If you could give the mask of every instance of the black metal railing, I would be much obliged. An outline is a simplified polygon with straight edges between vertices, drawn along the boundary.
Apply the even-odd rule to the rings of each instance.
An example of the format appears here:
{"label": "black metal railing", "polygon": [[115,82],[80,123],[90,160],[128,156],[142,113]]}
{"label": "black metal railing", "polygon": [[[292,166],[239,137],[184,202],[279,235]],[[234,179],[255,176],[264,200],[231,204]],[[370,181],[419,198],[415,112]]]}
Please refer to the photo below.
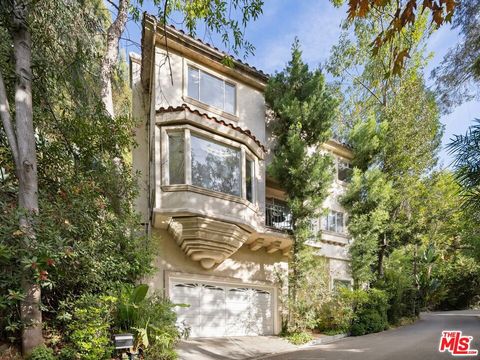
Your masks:
{"label": "black metal railing", "polygon": [[285,231],[287,232],[293,230],[292,223],[292,215],[290,210],[285,202],[277,201],[267,200],[265,210],[265,225],[276,230]]}

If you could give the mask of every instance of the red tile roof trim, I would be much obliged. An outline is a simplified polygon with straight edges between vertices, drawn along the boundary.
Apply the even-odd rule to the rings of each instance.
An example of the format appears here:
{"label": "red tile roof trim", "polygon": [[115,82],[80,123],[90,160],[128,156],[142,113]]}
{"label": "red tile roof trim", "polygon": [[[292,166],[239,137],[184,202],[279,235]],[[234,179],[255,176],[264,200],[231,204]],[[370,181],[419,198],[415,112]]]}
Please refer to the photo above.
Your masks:
{"label": "red tile roof trim", "polygon": [[181,111],[186,110],[203,118],[216,122],[216,123],[230,128],[244,134],[249,137],[266,153],[266,147],[253,135],[251,131],[247,129],[243,129],[238,126],[234,126],[233,124],[225,122],[224,120],[218,119],[209,115],[205,113],[201,113],[198,109],[191,109],[187,104],[183,104],[177,107],[169,106],[168,108],[162,107],[156,110],[157,113],[164,113]]}

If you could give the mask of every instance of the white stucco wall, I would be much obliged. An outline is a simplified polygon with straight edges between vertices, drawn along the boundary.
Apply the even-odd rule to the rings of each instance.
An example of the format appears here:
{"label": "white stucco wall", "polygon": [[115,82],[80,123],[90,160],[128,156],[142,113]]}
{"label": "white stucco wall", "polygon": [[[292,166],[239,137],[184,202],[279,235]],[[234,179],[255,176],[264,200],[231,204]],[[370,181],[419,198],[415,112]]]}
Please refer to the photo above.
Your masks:
{"label": "white stucco wall", "polygon": [[280,314],[281,310],[280,299],[285,288],[281,288],[279,281],[279,276],[286,279],[288,268],[287,258],[279,252],[269,254],[263,249],[254,252],[244,246],[229,258],[217,266],[210,270],[203,269],[199,263],[191,260],[180,248],[169,232],[165,230],[153,229],[152,234],[152,240],[154,244],[155,258],[154,263],[155,273],[145,281],[152,290],[163,291],[167,296],[169,291],[165,287],[168,282],[167,277],[173,273],[180,273],[189,278],[194,279],[199,276],[206,281],[220,282],[236,284],[245,284],[274,287],[277,294],[277,311],[275,323],[275,333],[279,333],[281,325]]}
{"label": "white stucco wall", "polygon": [[[178,106],[186,102],[193,109],[197,109],[202,112],[240,127],[246,130],[250,130],[261,143],[265,145],[265,103],[263,93],[256,89],[217,71],[211,69],[181,55],[171,51],[169,52],[171,69],[171,73],[165,50],[156,46],[155,53],[155,103],[156,109],[161,107]],[[213,75],[226,80],[236,85],[237,93],[236,120],[229,116],[224,116],[219,112],[205,106],[195,103],[189,103],[187,95],[188,65],[204,70]]]}

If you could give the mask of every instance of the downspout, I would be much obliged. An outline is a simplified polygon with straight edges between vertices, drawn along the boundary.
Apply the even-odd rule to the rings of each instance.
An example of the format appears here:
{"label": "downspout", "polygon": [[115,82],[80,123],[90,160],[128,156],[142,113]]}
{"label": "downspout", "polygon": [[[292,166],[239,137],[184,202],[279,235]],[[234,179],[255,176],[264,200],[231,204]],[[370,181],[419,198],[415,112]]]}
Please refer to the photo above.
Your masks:
{"label": "downspout", "polygon": [[148,198],[147,196],[148,203],[149,219],[147,233],[147,237],[150,239],[153,216],[152,189],[151,187],[152,183],[151,175],[152,173],[152,167],[155,163],[154,159],[152,164],[152,153],[155,154],[151,147],[155,145],[154,140],[152,143],[152,135],[154,138],[154,133],[152,134],[152,129],[151,123],[152,119],[152,101],[155,105],[155,99],[152,99],[154,95],[152,88],[153,89],[155,70],[155,45],[157,29],[157,22],[155,17],[153,20],[153,30],[150,67],[150,74],[148,90],[149,97],[148,110],[148,120],[147,124],[148,142],[148,186]]}

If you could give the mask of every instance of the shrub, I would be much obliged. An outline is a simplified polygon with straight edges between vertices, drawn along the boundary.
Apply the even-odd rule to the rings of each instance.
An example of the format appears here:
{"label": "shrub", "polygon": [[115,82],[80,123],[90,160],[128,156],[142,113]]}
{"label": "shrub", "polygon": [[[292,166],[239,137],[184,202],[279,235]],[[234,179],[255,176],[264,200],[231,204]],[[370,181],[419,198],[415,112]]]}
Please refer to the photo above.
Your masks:
{"label": "shrub", "polygon": [[353,295],[354,301],[353,305],[354,309],[354,316],[351,328],[351,334],[357,336],[382,331],[388,328],[388,321],[387,317],[388,303],[387,297],[384,291],[376,289],[371,289],[367,291],[361,290],[356,290]]}
{"label": "shrub", "polygon": [[27,359],[30,360],[55,360],[56,358],[54,355],[53,350],[43,345],[36,347],[28,357]]}
{"label": "shrub", "polygon": [[106,296],[100,296],[87,294],[78,299],[75,303],[72,313],[72,320],[67,326],[69,339],[76,352],[76,357],[83,360],[94,360],[109,359],[113,349],[110,337],[110,331],[113,321],[114,305],[116,301],[116,297]]}
{"label": "shrub", "polygon": [[285,336],[287,340],[291,343],[295,345],[301,345],[306,343],[312,340],[313,338],[311,334],[306,332],[295,332],[289,334]]}
{"label": "shrub", "polygon": [[324,333],[331,335],[349,332],[351,323],[353,316],[352,301],[351,290],[344,288],[340,288],[333,296],[319,311],[317,315],[317,328]]}
{"label": "shrub", "polygon": [[133,332],[136,336],[135,345],[144,349],[145,359],[154,360],[169,360],[176,359],[177,355],[175,351],[175,346],[182,337],[187,337],[189,332],[188,327],[181,330],[176,326],[177,317],[173,309],[176,306],[187,306],[180,304],[174,304],[165,297],[155,293],[148,297],[146,297],[148,286],[144,285],[140,285],[135,288],[124,288],[119,297],[119,301],[117,305],[117,323],[119,328],[123,331]]}

